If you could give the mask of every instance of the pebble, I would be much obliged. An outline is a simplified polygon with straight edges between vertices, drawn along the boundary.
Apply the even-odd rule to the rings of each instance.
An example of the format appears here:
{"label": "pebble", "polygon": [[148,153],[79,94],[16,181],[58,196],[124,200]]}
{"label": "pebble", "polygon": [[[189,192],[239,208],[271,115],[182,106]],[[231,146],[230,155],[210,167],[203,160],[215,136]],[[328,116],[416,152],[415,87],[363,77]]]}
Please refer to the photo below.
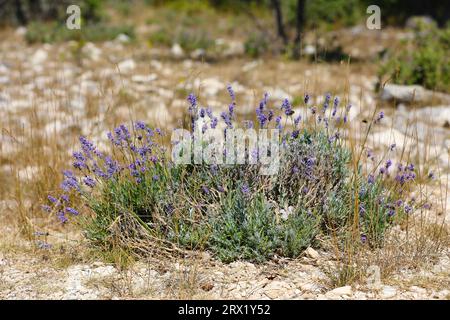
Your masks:
{"label": "pebble", "polygon": [[348,286],[339,287],[327,292],[326,295],[326,296],[330,297],[337,296],[341,296],[345,295],[350,296],[352,293],[352,287],[348,285]]}

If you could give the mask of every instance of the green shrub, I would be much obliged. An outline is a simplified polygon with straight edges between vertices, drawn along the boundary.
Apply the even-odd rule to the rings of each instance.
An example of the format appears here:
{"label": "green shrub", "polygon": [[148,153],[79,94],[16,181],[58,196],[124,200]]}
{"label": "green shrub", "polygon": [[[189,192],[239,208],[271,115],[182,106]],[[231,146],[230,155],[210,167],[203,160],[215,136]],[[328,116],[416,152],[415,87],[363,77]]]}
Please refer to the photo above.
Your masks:
{"label": "green shrub", "polygon": [[380,67],[379,74],[380,78],[385,77],[389,77],[394,83],[403,84],[419,84],[429,89],[441,91],[450,92],[450,27],[440,30],[435,27],[431,27],[421,26],[415,33],[414,39],[409,43],[407,47],[397,54],[394,53],[390,59]]}
{"label": "green shrub", "polygon": [[50,23],[34,22],[29,25],[25,36],[27,41],[30,43],[47,43],[60,42],[72,40],[79,40],[95,42],[102,41],[113,40],[120,34],[124,34],[133,39],[135,36],[133,27],[125,25],[121,26],[112,26],[101,24],[94,24],[84,25],[78,30],[68,30],[65,25],[61,25],[56,23]]}
{"label": "green shrub", "polygon": [[269,45],[267,38],[262,34],[256,34],[254,33],[249,36],[244,44],[245,52],[248,55],[254,58],[256,58],[262,55],[267,52]]}
{"label": "green shrub", "polygon": [[215,43],[213,39],[206,32],[200,31],[202,32],[192,31],[181,31],[176,37],[175,43],[176,42],[185,50],[189,52],[193,51],[197,49],[202,49],[207,50],[213,47]]}
{"label": "green shrub", "polygon": [[[275,175],[260,175],[261,164],[220,165],[208,164],[174,164],[162,142],[164,135],[161,130],[151,128],[142,122],[136,122],[131,130],[125,125],[121,125],[108,134],[112,150],[110,155],[98,150],[95,145],[84,137],[80,137],[81,150],[74,153],[74,166],[77,172],[65,171],[61,188],[65,193],[58,198],[48,197],[53,207],[45,206],[46,210],[53,211],[64,224],[70,216],[80,214],[71,204],[77,198],[89,209],[81,217],[85,234],[92,244],[105,250],[118,247],[131,248],[140,254],[150,247],[161,246],[172,252],[174,247],[192,250],[209,250],[219,259],[226,262],[242,259],[261,262],[274,256],[298,257],[307,246],[315,245],[318,236],[336,238],[343,243],[353,236],[353,241],[374,246],[382,245],[387,228],[404,215],[412,212],[414,204],[401,199],[408,191],[408,182],[415,181],[414,166],[400,166],[394,178],[387,174],[393,162],[382,163],[378,173],[362,174],[360,165],[354,170],[353,155],[340,137],[341,129],[346,127],[349,107],[338,108],[339,100],[336,96],[331,108],[331,95],[327,94],[321,111],[311,106],[311,114],[301,121],[300,115],[293,116],[292,104],[286,99],[281,107],[286,117],[276,115],[267,105],[266,95],[256,111],[259,128],[275,128],[280,130],[280,159],[278,171]],[[211,130],[217,126],[218,120],[210,109],[199,108],[195,96],[190,94],[189,123],[195,126],[203,123],[202,130]],[[230,86],[229,91],[233,101],[228,110],[220,115],[228,129],[238,125],[234,120],[235,96]],[[247,145],[244,155],[258,158],[259,150],[251,150]],[[382,112],[374,123],[380,122],[383,116]]]}

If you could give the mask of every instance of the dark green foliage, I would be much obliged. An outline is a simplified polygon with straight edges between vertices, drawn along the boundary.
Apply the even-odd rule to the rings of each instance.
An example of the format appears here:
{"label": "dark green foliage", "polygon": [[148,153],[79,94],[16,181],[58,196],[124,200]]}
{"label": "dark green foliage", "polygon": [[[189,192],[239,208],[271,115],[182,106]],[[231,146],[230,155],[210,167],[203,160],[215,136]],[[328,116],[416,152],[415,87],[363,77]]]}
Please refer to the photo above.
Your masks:
{"label": "dark green foliage", "polygon": [[358,176],[354,176],[349,169],[350,153],[336,141],[330,141],[325,132],[305,130],[296,138],[288,138],[287,147],[282,154],[279,173],[272,177],[260,176],[256,165],[219,166],[214,173],[207,165],[182,165],[174,167],[166,164],[156,165],[139,176],[139,184],[129,177],[110,181],[103,187],[101,197],[92,198],[87,201],[96,217],[85,225],[87,237],[97,244],[107,245],[111,236],[110,225],[126,213],[134,217],[153,236],[189,249],[208,249],[221,260],[227,262],[242,259],[260,262],[277,255],[292,257],[298,257],[306,247],[313,245],[318,234],[331,234],[346,238],[355,213],[355,197],[359,192],[358,201],[366,207],[366,213],[360,217],[360,229],[374,245],[381,242],[384,233],[390,222],[384,202],[378,202],[384,191],[380,184],[370,185]]}
{"label": "dark green foliage", "polygon": [[83,25],[80,30],[68,30],[64,24],[34,22],[27,27],[26,40],[30,43],[46,43],[59,42],[73,40],[79,40],[95,42],[100,41],[113,40],[120,34],[124,34],[132,38],[135,36],[133,27],[129,26],[113,26],[101,24],[87,25]]}
{"label": "dark green foliage", "polygon": [[267,37],[263,34],[259,33],[252,33],[247,39],[244,45],[246,54],[254,58],[256,58],[262,55],[268,51],[269,45]]}
{"label": "dark green foliage", "polygon": [[261,261],[270,257],[275,251],[278,245],[277,228],[276,218],[265,199],[260,195],[251,200],[245,197],[243,193],[239,191],[232,191],[223,201],[217,217],[212,220],[213,231],[210,240],[211,248],[221,260],[227,262],[242,259]]}
{"label": "dark green foliage", "polygon": [[394,83],[403,84],[418,84],[430,89],[434,90],[450,92],[450,27],[440,30],[435,27],[422,25],[416,30],[414,40],[407,44],[405,49],[398,53],[392,53],[392,57],[384,64],[381,67],[379,73],[380,77],[389,77]]}

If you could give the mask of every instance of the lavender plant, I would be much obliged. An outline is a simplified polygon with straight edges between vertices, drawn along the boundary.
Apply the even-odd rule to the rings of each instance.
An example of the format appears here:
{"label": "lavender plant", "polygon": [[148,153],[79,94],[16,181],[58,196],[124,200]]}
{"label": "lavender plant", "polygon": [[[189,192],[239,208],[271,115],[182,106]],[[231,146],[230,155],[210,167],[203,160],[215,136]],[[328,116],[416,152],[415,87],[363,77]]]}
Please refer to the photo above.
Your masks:
{"label": "lavender plant", "polygon": [[[217,258],[227,262],[239,259],[263,261],[277,255],[297,258],[307,246],[315,245],[317,238],[331,235],[346,238],[350,231],[358,233],[357,242],[362,245],[379,246],[388,227],[403,216],[412,213],[414,205],[406,200],[408,185],[415,178],[413,165],[399,165],[395,177],[389,172],[394,171],[390,160],[375,172],[363,172],[357,152],[346,147],[343,136],[348,125],[349,106],[340,107],[339,98],[327,94],[322,107],[310,105],[310,98],[307,94],[304,99],[305,114],[296,114],[290,101],[284,100],[281,106],[270,108],[267,93],[256,108],[256,122],[244,121],[246,128],[276,128],[281,132],[279,142],[281,147],[280,168],[276,175],[260,175],[260,163],[247,163],[238,165],[222,164],[175,164],[169,156],[168,150],[162,142],[164,134],[159,128],[153,129],[140,120],[129,127],[123,124],[107,134],[111,147],[111,153],[103,152],[85,137],[80,137],[80,150],[74,153],[73,170],[65,171],[61,189],[63,193],[57,197],[50,195],[44,209],[55,214],[63,225],[71,220],[82,222],[86,237],[96,246],[108,249],[117,244],[117,236],[127,235],[118,245],[126,247],[131,240],[137,240],[140,248],[132,247],[138,254],[144,246],[167,245],[184,249],[210,250]],[[241,126],[235,116],[236,97],[230,85],[228,91],[232,100],[226,112],[217,117],[210,108],[202,108],[194,94],[189,95],[188,122],[191,132],[200,126],[202,133],[222,125],[225,131]],[[246,146],[245,155],[258,158],[261,153]],[[373,125],[381,121],[385,114],[381,113],[372,121]],[[74,203],[82,205],[76,209]]]}

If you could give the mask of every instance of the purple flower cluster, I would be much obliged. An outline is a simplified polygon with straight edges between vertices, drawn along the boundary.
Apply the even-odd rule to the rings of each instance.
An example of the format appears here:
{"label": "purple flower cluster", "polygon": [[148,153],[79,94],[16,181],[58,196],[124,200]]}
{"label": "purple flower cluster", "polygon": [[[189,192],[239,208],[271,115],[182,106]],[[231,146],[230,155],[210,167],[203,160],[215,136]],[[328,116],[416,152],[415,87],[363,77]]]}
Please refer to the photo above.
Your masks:
{"label": "purple flower cluster", "polygon": [[[141,121],[137,121],[134,126],[135,132],[133,140],[130,130],[124,123],[120,125],[107,135],[113,149],[120,149],[120,154],[124,154],[124,161],[130,161],[126,159],[134,159],[129,163],[120,164],[118,158],[106,155],[98,151],[94,143],[82,136],[79,138],[81,150],[73,152],[73,166],[76,170],[76,172],[69,170],[63,172],[63,180],[60,187],[64,193],[58,198],[49,195],[48,199],[52,206],[43,205],[42,209],[47,212],[52,212],[54,209],[58,218],[63,224],[68,221],[67,214],[78,216],[79,212],[71,204],[68,194],[76,193],[82,195],[87,195],[90,193],[89,189],[95,188],[99,181],[105,181],[117,178],[122,173],[124,168],[128,169],[131,176],[135,177],[138,183],[142,181],[141,175],[147,171],[149,167],[157,164],[159,160],[157,153],[162,152],[163,148],[158,146],[153,140],[154,135],[154,131]],[[163,134],[161,130],[155,129],[159,136]],[[196,104],[196,100],[194,96],[191,97],[192,102]]]}
{"label": "purple flower cluster", "polygon": [[290,116],[294,114],[294,111],[292,110],[292,106],[288,99],[284,99],[281,108],[281,110],[284,110],[284,113],[287,115],[285,116]]}
{"label": "purple flower cluster", "polygon": [[395,179],[400,185],[404,185],[408,182],[412,181],[416,178],[416,174],[414,172],[415,169],[413,164],[405,165],[407,166],[403,166],[400,163],[397,167],[397,173],[395,177]]}

